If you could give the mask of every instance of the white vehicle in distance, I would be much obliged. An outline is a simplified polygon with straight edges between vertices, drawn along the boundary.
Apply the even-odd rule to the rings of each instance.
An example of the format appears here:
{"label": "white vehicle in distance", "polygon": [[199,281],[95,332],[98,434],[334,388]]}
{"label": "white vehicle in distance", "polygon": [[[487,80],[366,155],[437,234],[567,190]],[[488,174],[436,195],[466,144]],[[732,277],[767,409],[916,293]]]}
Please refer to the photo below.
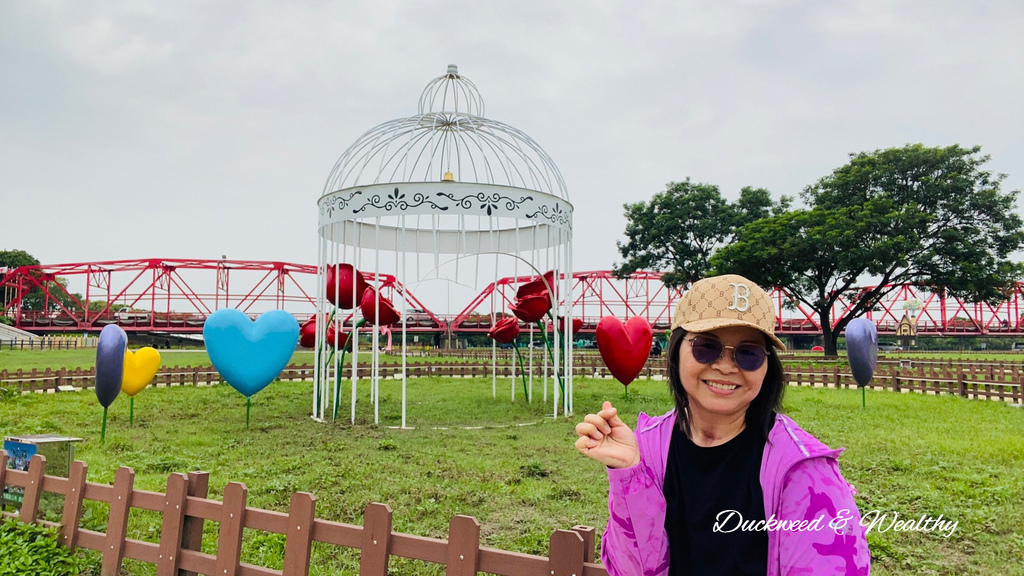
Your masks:
{"label": "white vehicle in distance", "polygon": [[122,309],[115,313],[115,317],[119,323],[145,322],[149,322],[150,318],[151,312],[142,310],[136,310]]}

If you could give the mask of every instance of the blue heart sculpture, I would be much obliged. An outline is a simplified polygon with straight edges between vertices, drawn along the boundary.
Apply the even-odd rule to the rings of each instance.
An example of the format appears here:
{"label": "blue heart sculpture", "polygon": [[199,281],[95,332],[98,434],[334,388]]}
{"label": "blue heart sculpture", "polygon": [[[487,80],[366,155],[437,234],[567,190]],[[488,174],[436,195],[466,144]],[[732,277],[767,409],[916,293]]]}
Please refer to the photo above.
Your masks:
{"label": "blue heart sculpture", "polygon": [[123,375],[125,353],[127,346],[127,336],[124,330],[115,324],[108,324],[102,329],[97,343],[95,392],[99,402],[104,408],[108,408],[114,401],[121,390]]}
{"label": "blue heart sculpture", "polygon": [[209,316],[204,325],[203,334],[208,354],[212,363],[222,377],[234,388],[248,398],[260,391],[276,379],[287,365],[295,350],[299,336],[299,325],[290,313],[280,310],[264,312],[254,323],[246,314],[234,309],[222,309]]}
{"label": "blue heart sculpture", "polygon": [[871,380],[877,366],[878,344],[877,332],[874,323],[864,318],[856,318],[849,323],[846,329],[846,338],[848,358],[853,375],[859,387],[865,387]]}

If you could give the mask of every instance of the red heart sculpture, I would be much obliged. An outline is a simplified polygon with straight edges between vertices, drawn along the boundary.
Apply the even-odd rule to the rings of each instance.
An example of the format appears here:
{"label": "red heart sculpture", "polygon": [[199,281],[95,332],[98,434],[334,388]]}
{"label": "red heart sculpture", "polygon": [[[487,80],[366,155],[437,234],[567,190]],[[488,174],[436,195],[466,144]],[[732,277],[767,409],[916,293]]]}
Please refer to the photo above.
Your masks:
{"label": "red heart sculpture", "polygon": [[627,386],[640,374],[649,356],[653,338],[652,326],[644,318],[637,316],[632,317],[624,324],[616,316],[606,316],[601,319],[596,330],[596,341],[602,359],[614,377],[623,384]]}

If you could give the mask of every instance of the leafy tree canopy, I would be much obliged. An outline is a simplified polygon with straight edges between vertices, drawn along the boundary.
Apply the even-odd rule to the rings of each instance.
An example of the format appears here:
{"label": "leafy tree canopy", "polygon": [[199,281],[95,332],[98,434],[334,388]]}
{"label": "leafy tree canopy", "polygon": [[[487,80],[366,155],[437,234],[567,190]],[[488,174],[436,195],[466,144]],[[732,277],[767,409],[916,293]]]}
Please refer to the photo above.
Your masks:
{"label": "leafy tree canopy", "polygon": [[[25,293],[21,299],[20,306],[21,310],[40,311],[46,308],[51,311],[59,311],[62,306],[70,310],[80,308],[79,304],[83,299],[79,293],[67,293],[68,282],[66,278],[57,277],[50,281],[40,280],[49,290],[51,297],[48,301],[42,290],[37,287],[33,287]],[[7,268],[11,270],[23,266],[37,266],[41,263],[33,256],[22,250],[0,251],[0,268]],[[14,306],[13,301],[16,296],[16,292],[11,285],[0,291],[0,303],[3,309]],[[4,278],[0,277],[0,283]]]}
{"label": "leafy tree canopy", "polygon": [[0,252],[0,268],[17,268],[21,266],[36,266],[40,264],[38,260],[28,253],[22,250],[5,250]]}
{"label": "leafy tree canopy", "polygon": [[[1021,277],[1022,267],[1008,258],[1024,244],[1024,227],[1015,209],[1019,191],[1002,192],[1000,186],[1005,177],[982,169],[990,157],[980,154],[980,147],[964,148],[957,145],[933,148],[914,145],[851,155],[851,161],[804,190],[801,196],[809,207],[750,222],[737,231],[735,241],[717,252],[711,262],[716,273],[738,272],[761,284],[782,286],[817,313],[824,332],[826,354],[835,355],[837,338],[849,321],[873,308],[892,289],[891,284],[912,283],[970,300],[994,303],[1005,298],[1006,291]],[[853,306],[834,319],[831,313],[840,296]],[[875,288],[852,290],[864,277],[871,277]]]}
{"label": "leafy tree canopy", "polygon": [[[28,253],[22,250],[4,250],[0,252],[0,271],[0,284],[2,284],[7,271],[2,269],[7,269],[11,270],[23,266],[30,266],[39,265],[40,263],[37,259]],[[10,302],[15,296],[10,288],[0,289],[0,311],[5,310]]]}
{"label": "leafy tree canopy", "polygon": [[709,269],[709,258],[716,249],[731,239],[736,229],[750,222],[785,211],[791,201],[785,197],[774,203],[768,190],[744,187],[735,203],[726,202],[716,185],[687,181],[668,183],[665,191],[655,194],[649,202],[640,202],[624,205],[627,222],[625,243],[618,242],[617,247],[625,262],[614,266],[613,271],[619,277],[625,277],[638,270],[658,270],[664,272],[662,280],[669,287],[683,286],[705,276]]}

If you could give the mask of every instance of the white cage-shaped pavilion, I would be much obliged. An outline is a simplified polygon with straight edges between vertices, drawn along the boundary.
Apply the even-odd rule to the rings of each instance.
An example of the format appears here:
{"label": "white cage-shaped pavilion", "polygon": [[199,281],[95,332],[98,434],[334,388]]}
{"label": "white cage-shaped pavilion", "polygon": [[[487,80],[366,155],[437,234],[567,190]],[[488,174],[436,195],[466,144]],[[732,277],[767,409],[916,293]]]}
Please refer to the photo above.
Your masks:
{"label": "white cage-shaped pavilion", "polygon": [[[571,338],[559,337],[571,323],[572,207],[559,168],[537,143],[522,131],[484,116],[484,102],[475,85],[451,64],[445,74],[431,81],[421,93],[417,115],[385,122],[365,132],[335,162],[318,203],[320,244],[318,318],[332,317],[336,328],[350,331],[359,311],[346,321],[345,314],[331,314],[333,307],[324,294],[327,269],[344,262],[370,277],[378,298],[389,288],[396,308],[408,311],[407,292],[399,286],[417,285],[431,278],[474,288],[503,276],[537,276],[552,269],[556,274],[553,371],[563,375],[564,394],[553,387],[553,414],[572,412]],[[313,418],[324,419],[329,404],[336,416],[341,401],[335,378],[339,372],[337,342],[326,342],[326,324],[317,328]],[[379,379],[379,329],[374,325],[370,380],[376,420]],[[359,350],[352,350],[351,417],[354,423]],[[407,313],[391,330],[401,337],[404,368],[407,338]],[[402,372],[402,427],[406,426],[406,378]],[[498,304],[492,301],[491,320]]]}

